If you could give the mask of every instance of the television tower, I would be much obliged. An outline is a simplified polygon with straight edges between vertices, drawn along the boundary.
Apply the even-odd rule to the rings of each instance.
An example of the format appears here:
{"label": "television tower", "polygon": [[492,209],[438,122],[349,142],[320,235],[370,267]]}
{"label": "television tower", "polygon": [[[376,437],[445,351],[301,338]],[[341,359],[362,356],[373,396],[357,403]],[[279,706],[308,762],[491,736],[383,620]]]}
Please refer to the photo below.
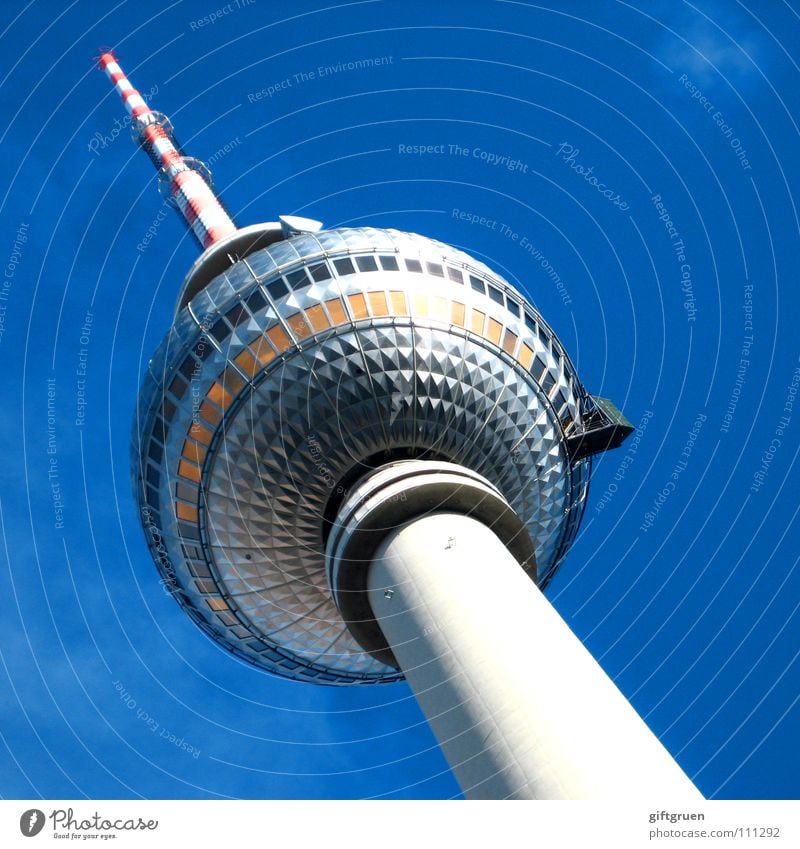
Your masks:
{"label": "television tower", "polygon": [[320,222],[295,216],[238,229],[214,194],[205,165],[182,155],[166,117],[150,109],[122,72],[114,55],[106,51],[99,60],[130,112],[134,134],[159,170],[162,185],[203,249],[180,289],[173,325],[150,362],[140,391],[132,448],[133,478],[147,541],[165,584],[200,628],[235,654],[274,674],[319,684],[360,686],[408,680],[467,798],[701,799],[700,794],[542,594],[575,536],[586,501],[592,454],[618,446],[633,428],[611,402],[588,394],[560,341],[525,296],[485,265],[459,250],[419,235],[378,228],[323,228]]}

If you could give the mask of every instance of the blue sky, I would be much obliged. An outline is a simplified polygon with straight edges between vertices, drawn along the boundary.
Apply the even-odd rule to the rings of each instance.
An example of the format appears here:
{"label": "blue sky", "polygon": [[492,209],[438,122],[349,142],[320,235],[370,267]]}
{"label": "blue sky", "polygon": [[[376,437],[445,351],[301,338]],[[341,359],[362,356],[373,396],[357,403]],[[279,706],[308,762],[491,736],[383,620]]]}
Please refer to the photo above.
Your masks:
{"label": "blue sky", "polygon": [[[92,66],[99,47],[114,47],[135,85],[171,118],[188,152],[213,161],[216,186],[241,225],[293,213],[320,218],[327,226],[368,224],[422,232],[472,252],[524,290],[560,335],[591,392],[612,398],[640,428],[637,441],[597,462],[582,531],[547,595],[705,794],[717,798],[796,798],[798,729],[798,433],[800,429],[797,257],[800,9],[796,3],[577,3],[472,2],[238,3],[221,4],[33,2],[3,23],[0,96],[5,114],[0,139],[5,172],[0,203],[0,360],[3,364],[0,590],[0,796],[15,798],[266,798],[451,797],[460,792],[407,687],[327,689],[273,678],[231,657],[198,630],[160,587],[138,524],[129,479],[129,428],[142,367],[169,325],[177,289],[198,251],[175,215],[165,216],[151,165],[119,127],[125,113],[105,77]],[[400,145],[440,145],[442,152],[419,156],[402,152]],[[459,210],[504,223],[506,229],[466,222]],[[373,69],[347,69],[347,62],[380,57]],[[522,163],[515,170],[491,163],[504,156]]]}

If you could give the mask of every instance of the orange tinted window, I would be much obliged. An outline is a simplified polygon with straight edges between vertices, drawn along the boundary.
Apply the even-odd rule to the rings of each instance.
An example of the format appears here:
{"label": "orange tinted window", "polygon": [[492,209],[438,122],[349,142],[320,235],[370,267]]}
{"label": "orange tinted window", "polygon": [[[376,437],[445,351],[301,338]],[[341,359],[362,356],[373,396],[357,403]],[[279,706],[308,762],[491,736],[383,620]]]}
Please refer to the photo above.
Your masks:
{"label": "orange tinted window", "polygon": [[176,514],[179,519],[196,522],[198,518],[198,513],[196,507],[180,502],[176,502]]}
{"label": "orange tinted window", "polygon": [[209,445],[213,435],[211,431],[202,426],[199,422],[194,422],[190,427],[189,434],[192,438],[197,440],[205,445]]}
{"label": "orange tinted window", "polygon": [[266,336],[273,344],[278,352],[282,352],[288,348],[290,344],[290,339],[284,330],[280,325],[276,325],[266,332]]}
{"label": "orange tinted window", "polygon": [[333,298],[326,301],[325,304],[331,317],[332,322],[336,325],[345,323],[348,320],[342,303],[339,298]]}
{"label": "orange tinted window", "polygon": [[221,414],[206,401],[203,401],[199,409],[200,416],[210,423],[216,425],[220,422],[222,417]]}
{"label": "orange tinted window", "polygon": [[307,319],[313,328],[315,332],[319,332],[328,328],[330,325],[328,320],[321,305],[318,304],[307,309],[306,314]]}
{"label": "orange tinted window", "polygon": [[181,460],[179,464],[178,471],[179,475],[195,482],[199,483],[201,475],[201,471],[199,467],[184,460]]}
{"label": "orange tinted window", "polygon": [[390,296],[392,313],[395,315],[408,315],[408,311],[406,303],[405,293],[402,291],[391,291]]}
{"label": "orange tinted window", "polygon": [[241,369],[245,373],[252,377],[259,371],[259,365],[257,361],[253,356],[248,349],[244,349],[235,359],[235,362]]}
{"label": "orange tinted window", "polygon": [[523,344],[518,357],[519,362],[525,369],[529,369],[532,362],[533,362],[534,352],[527,344]]}
{"label": "orange tinted window", "polygon": [[389,308],[387,302],[386,296],[384,292],[372,292],[368,294],[370,307],[374,316],[385,316],[389,315]]}
{"label": "orange tinted window", "polygon": [[353,295],[347,296],[354,316],[356,320],[368,317],[367,307],[365,298],[363,294],[359,293]]}
{"label": "orange tinted window", "polygon": [[499,345],[502,328],[501,324],[493,318],[489,318],[488,324],[487,335],[488,339],[495,344]]}
{"label": "orange tinted window", "polygon": [[432,317],[442,321],[449,321],[449,303],[444,297],[436,296],[432,298],[432,309],[431,311]]}
{"label": "orange tinted window", "polygon": [[231,403],[233,399],[232,395],[224,389],[221,383],[214,383],[209,390],[207,394],[208,399],[221,408],[226,409]]}

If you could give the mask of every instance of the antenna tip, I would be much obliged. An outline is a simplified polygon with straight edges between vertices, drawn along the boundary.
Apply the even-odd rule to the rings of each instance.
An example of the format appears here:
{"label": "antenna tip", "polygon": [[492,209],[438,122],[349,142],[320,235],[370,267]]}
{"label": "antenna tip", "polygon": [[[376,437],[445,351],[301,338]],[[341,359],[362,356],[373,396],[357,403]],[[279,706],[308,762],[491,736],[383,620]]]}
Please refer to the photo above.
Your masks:
{"label": "antenna tip", "polygon": [[98,66],[101,70],[105,70],[108,64],[113,63],[117,63],[116,57],[111,50],[107,50],[102,52],[98,60]]}

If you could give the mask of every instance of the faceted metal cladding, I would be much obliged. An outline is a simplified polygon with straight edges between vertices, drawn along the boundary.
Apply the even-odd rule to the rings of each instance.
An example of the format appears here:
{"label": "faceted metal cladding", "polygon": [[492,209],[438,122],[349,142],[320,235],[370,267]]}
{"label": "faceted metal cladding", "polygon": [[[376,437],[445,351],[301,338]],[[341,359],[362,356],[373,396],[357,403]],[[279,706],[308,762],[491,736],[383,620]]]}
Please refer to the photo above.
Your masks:
{"label": "faceted metal cladding", "polygon": [[501,494],[525,524],[535,551],[540,587],[550,579],[579,525],[588,483],[589,459],[575,460],[566,450],[566,436],[579,430],[592,405],[561,345],[541,317],[514,288],[473,258],[444,244],[412,234],[372,229],[340,229],[299,235],[253,253],[216,278],[181,311],[151,363],[140,395],[133,449],[133,471],[147,538],[165,583],[203,629],[242,657],[283,676],[326,683],[367,683],[397,680],[401,674],[361,650],[335,606],[326,577],[325,546],[330,525],[351,488],[369,470],[396,459],[426,458],[456,462],[484,476]]}

